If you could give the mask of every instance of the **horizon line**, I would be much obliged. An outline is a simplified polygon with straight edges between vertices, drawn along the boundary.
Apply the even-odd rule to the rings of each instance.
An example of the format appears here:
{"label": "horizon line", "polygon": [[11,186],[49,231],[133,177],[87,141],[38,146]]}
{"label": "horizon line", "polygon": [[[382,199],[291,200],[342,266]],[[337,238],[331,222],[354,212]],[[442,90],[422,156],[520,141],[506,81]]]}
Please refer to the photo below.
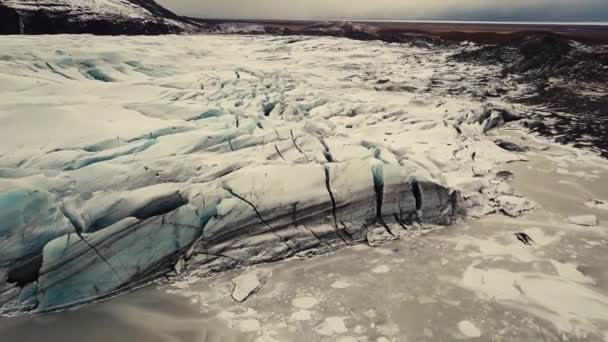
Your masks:
{"label": "horizon line", "polygon": [[501,24],[524,25],[567,25],[590,26],[608,26],[608,21],[602,22],[585,21],[581,22],[573,21],[482,21],[460,20],[416,20],[384,19],[325,19],[289,18],[285,19],[273,18],[233,18],[189,17],[195,19],[221,21],[305,21],[328,22],[364,22],[407,23],[434,23],[457,24]]}

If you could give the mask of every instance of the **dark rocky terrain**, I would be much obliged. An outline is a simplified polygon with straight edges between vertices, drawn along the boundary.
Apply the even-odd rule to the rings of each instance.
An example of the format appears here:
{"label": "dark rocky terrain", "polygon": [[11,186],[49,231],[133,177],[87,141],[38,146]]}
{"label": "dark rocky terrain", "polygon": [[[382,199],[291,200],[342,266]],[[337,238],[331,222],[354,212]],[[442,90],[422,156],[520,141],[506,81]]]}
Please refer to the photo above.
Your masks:
{"label": "dark rocky terrain", "polygon": [[448,41],[424,32],[404,32],[390,28],[385,28],[362,23],[344,22],[338,23],[326,22],[322,22],[299,28],[287,28],[282,31],[282,34],[290,35],[301,34],[311,36],[326,36],[341,37],[365,41],[374,40],[379,40],[390,43],[412,43],[419,46],[442,45],[450,44]]}
{"label": "dark rocky terrain", "polygon": [[561,143],[571,143],[575,146],[589,148],[608,158],[608,87],[606,83],[608,79],[608,49],[604,46],[586,46],[559,35],[547,33],[523,33],[517,35],[509,42],[503,44],[487,45],[476,50],[459,53],[452,58],[456,61],[501,66],[504,77],[513,76],[518,83],[531,85],[534,91],[526,96],[512,96],[511,101],[528,105],[535,110],[530,114],[535,120],[528,123],[530,129],[542,135],[556,140]]}
{"label": "dark rocky terrain", "polygon": [[188,18],[204,26],[205,30],[219,33],[226,32],[227,27],[231,33],[242,33],[284,35],[316,35],[342,37],[361,40],[381,40],[389,42],[398,42],[416,37],[426,38],[436,42],[457,42],[468,41],[480,44],[505,44],[511,42],[515,38],[524,36],[530,33],[553,33],[570,39],[587,43],[598,44],[608,43],[608,26],[604,25],[560,24],[540,24],[511,23],[421,22],[359,21],[340,21],[272,20],[236,20]]}

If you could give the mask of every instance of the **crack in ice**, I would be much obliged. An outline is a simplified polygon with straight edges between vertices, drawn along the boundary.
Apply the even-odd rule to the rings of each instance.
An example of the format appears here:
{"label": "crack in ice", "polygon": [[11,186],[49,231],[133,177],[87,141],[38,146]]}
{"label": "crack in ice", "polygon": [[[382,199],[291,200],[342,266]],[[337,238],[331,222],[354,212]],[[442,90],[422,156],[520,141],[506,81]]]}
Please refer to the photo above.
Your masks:
{"label": "crack in ice", "polygon": [[289,240],[286,240],[276,232],[274,228],[263,218],[261,214],[258,210],[255,205],[243,197],[237,194],[231,189],[227,187],[224,187],[225,190],[233,196],[249,205],[253,210],[259,219],[270,231],[275,236],[291,250],[291,246],[286,242]]}

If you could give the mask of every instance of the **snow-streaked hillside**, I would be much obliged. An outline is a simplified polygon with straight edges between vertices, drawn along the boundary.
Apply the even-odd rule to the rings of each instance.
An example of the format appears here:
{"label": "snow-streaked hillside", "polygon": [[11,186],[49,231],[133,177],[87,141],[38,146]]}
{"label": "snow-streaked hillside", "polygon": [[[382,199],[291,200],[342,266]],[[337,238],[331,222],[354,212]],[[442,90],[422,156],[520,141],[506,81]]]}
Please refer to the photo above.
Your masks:
{"label": "snow-streaked hillside", "polygon": [[[150,34],[182,32],[195,30],[196,25],[164,8],[152,0],[0,0],[0,17],[4,22],[4,33],[77,33],[122,34]],[[18,16],[11,15],[14,11]]]}
{"label": "snow-streaked hillside", "polygon": [[153,16],[149,11],[127,0],[40,0],[3,0],[2,3],[10,7],[21,10],[38,11],[36,10],[57,11],[64,11],[72,15],[82,16],[83,18],[92,17],[112,17],[116,15],[129,18],[151,19]]}
{"label": "snow-streaked hillside", "polygon": [[[507,142],[497,142],[491,130],[521,117],[524,109],[502,102],[500,94],[516,90],[509,80],[498,78],[498,69],[447,61],[457,51],[446,47],[424,47],[329,38],[228,36],[129,37],[56,36],[46,37],[0,38],[0,219],[0,307],[6,312],[55,309],[110,296],[166,274],[195,271],[205,275],[231,268],[282,259],[300,253],[321,253],[358,243],[378,244],[427,228],[494,212],[517,216],[535,205],[515,193],[510,185],[513,175],[503,170],[504,163],[522,159]],[[456,50],[476,48],[465,44]]]}

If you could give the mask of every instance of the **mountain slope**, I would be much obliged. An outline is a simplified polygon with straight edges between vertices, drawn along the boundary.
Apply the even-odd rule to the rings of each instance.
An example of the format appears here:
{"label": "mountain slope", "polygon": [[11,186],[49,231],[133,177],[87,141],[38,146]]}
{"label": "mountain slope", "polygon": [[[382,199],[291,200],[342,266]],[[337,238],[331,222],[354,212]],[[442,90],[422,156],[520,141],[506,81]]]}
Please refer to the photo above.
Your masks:
{"label": "mountain slope", "polygon": [[0,0],[0,34],[46,34],[69,33],[86,33],[107,35],[120,34],[130,35],[137,34],[161,34],[185,32],[196,30],[197,25],[169,11],[152,0]]}

